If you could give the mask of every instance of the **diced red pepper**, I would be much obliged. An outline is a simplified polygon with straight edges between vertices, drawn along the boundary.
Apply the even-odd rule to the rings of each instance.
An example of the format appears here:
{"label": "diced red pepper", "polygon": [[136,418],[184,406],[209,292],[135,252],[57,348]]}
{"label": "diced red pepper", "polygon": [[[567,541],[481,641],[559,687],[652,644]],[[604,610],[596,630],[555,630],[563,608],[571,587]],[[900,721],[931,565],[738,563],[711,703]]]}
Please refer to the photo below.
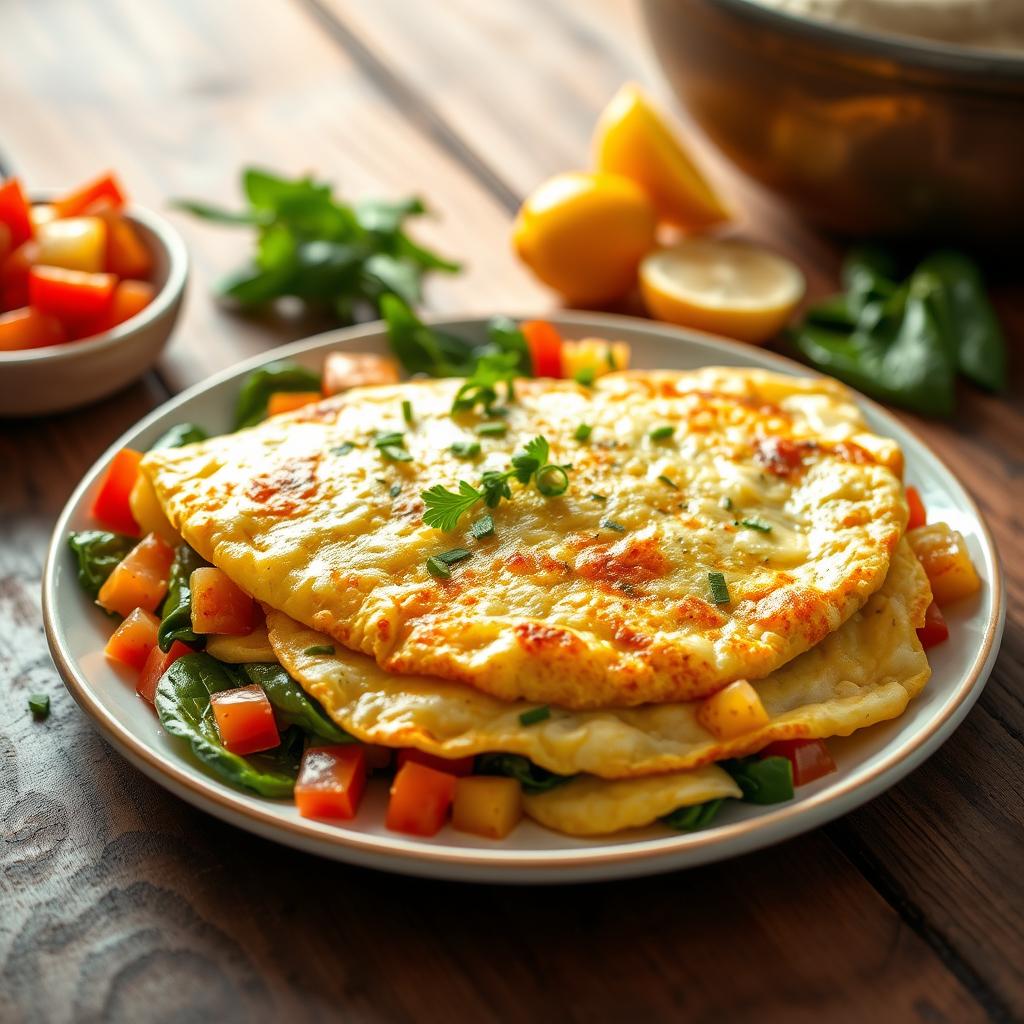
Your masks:
{"label": "diced red pepper", "polygon": [[397,773],[391,787],[386,822],[387,829],[414,835],[425,836],[435,835],[444,823],[454,795],[456,782],[456,775],[439,771],[413,761],[407,761]]}
{"label": "diced red pepper", "polygon": [[114,569],[99,591],[97,602],[101,607],[127,617],[138,607],[148,612],[154,612],[166,595],[171,564],[175,555],[171,546],[152,532],[136,545]]}
{"label": "diced red pepper", "polygon": [[213,693],[209,699],[219,734],[224,745],[230,752],[243,756],[279,746],[280,739],[271,704],[260,686],[253,684],[248,686]]}
{"label": "diced red pepper", "polygon": [[30,205],[17,178],[12,178],[0,184],[0,221],[8,227],[11,235],[11,245],[16,247],[32,237],[34,233]]}
{"label": "diced red pepper", "polygon": [[12,232],[6,224],[0,222],[0,265],[2,265],[14,248]]}
{"label": "diced red pepper", "polygon": [[928,649],[948,639],[949,630],[941,609],[933,599],[926,611],[924,626],[917,630],[917,635],[924,649]]}
{"label": "diced red pepper", "polygon": [[396,768],[400,770],[404,764],[410,761],[444,772],[460,777],[472,774],[474,766],[475,758],[471,756],[453,759],[448,759],[410,748],[405,748],[398,751],[396,762]]}
{"label": "diced red pepper", "polygon": [[108,640],[104,652],[107,657],[120,662],[137,670],[141,670],[152,652],[156,650],[157,632],[160,621],[153,613],[137,607],[123,620]]}
{"label": "diced red pepper", "polygon": [[136,691],[138,695],[150,703],[154,704],[156,691],[159,681],[174,662],[183,656],[192,653],[192,649],[180,641],[175,640],[166,653],[160,650],[159,646],[154,646],[147,657],[136,685]]}
{"label": "diced red pepper", "polygon": [[927,521],[927,516],[925,507],[918,491],[913,485],[906,488],[906,496],[909,512],[909,516],[907,526],[907,530],[911,530],[926,525]]}
{"label": "diced red pepper", "polygon": [[122,278],[140,279],[149,277],[153,268],[152,254],[131,221],[115,211],[109,211],[101,214],[107,225],[105,264],[105,270]]}
{"label": "diced red pepper", "polygon": [[304,752],[294,790],[294,798],[300,815],[308,818],[349,819],[354,818],[366,786],[367,772],[365,748],[357,744],[340,745],[309,748]]}
{"label": "diced red pepper", "polygon": [[193,571],[190,578],[190,585],[192,605],[192,627],[194,632],[204,634],[243,635],[251,633],[255,620],[255,605],[253,599],[230,580],[225,573],[214,567],[204,567]]}
{"label": "diced red pepper", "polygon": [[562,341],[560,333],[550,322],[540,320],[522,322],[519,327],[525,338],[530,355],[534,377],[543,377],[560,378],[563,377],[561,355]]}
{"label": "diced red pepper", "polygon": [[16,351],[62,344],[68,340],[67,332],[57,319],[29,307],[25,307],[0,314],[0,351]]}
{"label": "diced red pepper", "polygon": [[86,338],[103,333],[130,319],[146,308],[155,296],[155,287],[147,282],[131,280],[122,280],[117,284],[109,307],[98,319],[77,325],[76,334],[78,338]]}
{"label": "diced red pepper", "polygon": [[39,244],[32,238],[13,249],[0,267],[0,307],[9,310],[29,305],[29,273],[39,256]]}
{"label": "diced red pepper", "polygon": [[394,751],[393,748],[372,744],[364,744],[363,748],[365,752],[367,769],[371,772],[385,771],[391,768]]}
{"label": "diced red pepper", "polygon": [[138,477],[142,454],[127,447],[115,454],[92,503],[90,514],[104,526],[116,532],[136,536],[141,532],[130,510],[129,497]]}
{"label": "diced red pepper", "polygon": [[56,216],[62,218],[112,208],[120,208],[126,203],[126,196],[116,176],[112,173],[106,173],[75,190],[62,198],[53,201]]}
{"label": "diced red pepper", "polygon": [[793,739],[776,741],[770,744],[761,751],[761,756],[782,756],[790,760],[793,770],[793,781],[795,786],[804,785],[837,770],[833,759],[825,742],[820,739]]}
{"label": "diced red pepper", "polygon": [[75,325],[94,320],[105,314],[110,307],[117,281],[113,274],[84,272],[49,266],[33,266],[29,271],[29,304],[41,311],[55,316],[67,325]]}

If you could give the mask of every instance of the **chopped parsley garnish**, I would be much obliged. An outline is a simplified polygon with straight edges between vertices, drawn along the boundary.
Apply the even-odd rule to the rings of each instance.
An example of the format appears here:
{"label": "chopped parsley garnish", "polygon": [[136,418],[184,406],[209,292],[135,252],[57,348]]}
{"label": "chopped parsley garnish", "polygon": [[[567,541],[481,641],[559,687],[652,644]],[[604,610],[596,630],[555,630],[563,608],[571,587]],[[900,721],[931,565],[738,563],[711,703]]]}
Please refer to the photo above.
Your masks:
{"label": "chopped parsley garnish", "polygon": [[435,556],[447,565],[455,564],[465,559],[472,557],[472,552],[464,548],[454,548]]}
{"label": "chopped parsley garnish", "polygon": [[654,441],[661,441],[670,439],[674,434],[676,428],[672,425],[663,425],[654,428],[649,431],[648,437]]}
{"label": "chopped parsley garnish", "polygon": [[595,368],[587,366],[579,369],[574,373],[573,378],[575,382],[583,386],[588,387],[593,385],[596,375]]}
{"label": "chopped parsley garnish", "polygon": [[472,410],[479,405],[490,415],[498,399],[497,386],[503,383],[506,385],[508,401],[514,400],[514,379],[522,374],[520,367],[520,356],[518,352],[506,351],[481,356],[477,361],[472,372],[460,387],[453,401],[451,412],[455,413]]}
{"label": "chopped parsley garnish", "polygon": [[591,435],[593,428],[590,424],[582,423],[577,426],[573,436],[575,440],[582,443],[588,441]]}
{"label": "chopped parsley garnish", "polygon": [[601,504],[607,503],[607,497],[603,495],[596,493],[591,493],[589,496],[590,499]]}
{"label": "chopped parsley garnish", "polygon": [[323,655],[331,655],[335,654],[335,645],[326,644],[324,645],[314,645],[307,648],[303,651],[304,655],[312,656]]}
{"label": "chopped parsley garnish", "polygon": [[431,576],[435,578],[444,580],[451,579],[451,571],[448,565],[437,556],[431,556],[426,559],[426,567]]}
{"label": "chopped parsley garnish", "polygon": [[373,443],[383,457],[391,461],[406,462],[412,461],[412,456],[405,448],[404,434],[400,432],[393,432],[378,435],[374,438]]}
{"label": "chopped parsley garnish", "polygon": [[752,518],[742,520],[739,525],[751,529],[764,533],[768,533],[772,531],[772,525],[759,518]]}
{"label": "chopped parsley garnish", "polygon": [[356,446],[351,442],[344,442],[342,445],[329,449],[330,454],[341,456],[350,453]]}
{"label": "chopped parsley garnish", "polygon": [[397,484],[393,484],[389,489],[389,496],[393,499],[399,496],[401,492],[401,485]]}
{"label": "chopped parsley garnish", "polygon": [[678,486],[672,479],[665,475],[659,475],[658,480],[667,486],[674,490],[679,490]]}
{"label": "chopped parsley garnish", "polygon": [[38,719],[44,719],[48,717],[50,710],[50,699],[48,695],[42,694],[30,694],[27,701],[30,710],[34,717]]}
{"label": "chopped parsley garnish", "polygon": [[494,524],[493,519],[490,514],[485,514],[472,523],[469,531],[472,537],[476,539],[481,539],[494,534]]}
{"label": "chopped parsley garnish", "polygon": [[549,719],[551,716],[550,706],[544,705],[529,710],[520,714],[519,719],[520,725],[527,726]]}
{"label": "chopped parsley garnish", "polygon": [[412,424],[413,420],[413,409],[411,401],[407,400],[403,400],[401,404],[403,420],[408,424]]}
{"label": "chopped parsley garnish", "polygon": [[509,481],[515,479],[526,486],[533,481],[542,495],[550,497],[564,493],[568,486],[568,466],[559,466],[549,462],[550,448],[546,438],[538,436],[526,444],[522,451],[512,456],[510,469],[504,472],[487,471],[482,474],[479,489],[464,480],[458,481],[458,491],[453,493],[440,484],[420,493],[425,505],[423,521],[429,526],[448,532],[455,529],[462,515],[482,501],[488,508],[495,508],[502,499],[511,499],[512,493]]}
{"label": "chopped parsley garnish", "polygon": [[504,437],[507,432],[507,424],[500,422],[486,422],[477,426],[476,431],[478,435],[485,437]]}
{"label": "chopped parsley garnish", "polygon": [[720,507],[728,511],[733,509],[733,503],[730,497],[724,496],[719,503]]}
{"label": "chopped parsley garnish", "polygon": [[614,520],[606,519],[601,521],[600,526],[607,529],[622,533],[626,532],[626,527]]}
{"label": "chopped parsley garnish", "polygon": [[450,448],[451,452],[460,458],[467,459],[473,458],[480,454],[481,446],[479,442],[475,441],[455,441]]}
{"label": "chopped parsley garnish", "polygon": [[727,584],[723,573],[719,571],[712,571],[708,573],[708,580],[713,602],[716,604],[727,604],[731,601]]}

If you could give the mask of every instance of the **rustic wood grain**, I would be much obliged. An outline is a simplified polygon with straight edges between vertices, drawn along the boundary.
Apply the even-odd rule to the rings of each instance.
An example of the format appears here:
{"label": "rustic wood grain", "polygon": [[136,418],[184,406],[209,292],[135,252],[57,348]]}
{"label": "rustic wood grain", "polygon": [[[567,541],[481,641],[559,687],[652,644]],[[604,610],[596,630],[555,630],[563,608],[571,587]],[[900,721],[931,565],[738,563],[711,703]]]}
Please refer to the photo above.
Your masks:
{"label": "rustic wood grain", "polygon": [[[157,376],[83,413],[0,426],[5,482],[0,502],[0,1021],[271,1020],[567,1020],[969,1021],[1024,1016],[1020,782],[1024,615],[1021,526],[1024,426],[1019,369],[1010,401],[968,396],[957,425],[921,427],[985,506],[1008,570],[1011,606],[1006,648],[981,703],[950,743],[900,787],[826,830],[734,862],[667,877],[612,885],[530,891],[419,882],[334,865],[263,842],[199,814],[143,778],[102,742],[62,688],[46,653],[38,618],[39,574],[50,525],[77,480],[100,451],[165,395],[239,358],[316,328],[309,320],[239,319],[208,301],[210,283],[243,256],[243,237],[171,214],[191,246],[195,277],[180,331]],[[265,2],[15,0],[0,7],[0,39],[16,40],[0,63],[0,150],[29,180],[57,184],[115,164],[142,203],[159,208],[173,194],[232,200],[237,168],[250,161],[289,171],[314,169],[353,195],[422,193],[439,215],[420,236],[468,263],[466,274],[430,286],[431,308],[472,311],[540,309],[551,300],[515,265],[504,239],[518,198],[545,174],[583,163],[593,115],[623,78],[648,76],[628,6],[621,0],[515,0],[418,5],[392,0],[270,0]],[[796,225],[756,190],[726,172],[744,231],[796,256],[809,270],[816,294],[832,288],[838,249]],[[1017,284],[1000,297],[1013,336],[1024,339],[1024,300]],[[55,713],[45,725],[30,721],[24,697],[35,690],[51,694]]]}

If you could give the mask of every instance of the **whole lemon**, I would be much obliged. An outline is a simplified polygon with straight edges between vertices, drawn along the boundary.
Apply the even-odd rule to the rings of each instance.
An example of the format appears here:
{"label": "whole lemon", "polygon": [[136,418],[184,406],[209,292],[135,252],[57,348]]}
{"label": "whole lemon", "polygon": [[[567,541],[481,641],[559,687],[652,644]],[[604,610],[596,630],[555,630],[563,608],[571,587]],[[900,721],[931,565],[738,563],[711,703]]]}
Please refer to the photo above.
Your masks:
{"label": "whole lemon", "polygon": [[656,214],[648,195],[635,182],[614,173],[567,172],[548,179],[527,198],[516,217],[512,238],[519,257],[546,284],[560,293],[568,303],[585,306],[606,304],[622,297],[636,284],[639,262],[656,245]]}

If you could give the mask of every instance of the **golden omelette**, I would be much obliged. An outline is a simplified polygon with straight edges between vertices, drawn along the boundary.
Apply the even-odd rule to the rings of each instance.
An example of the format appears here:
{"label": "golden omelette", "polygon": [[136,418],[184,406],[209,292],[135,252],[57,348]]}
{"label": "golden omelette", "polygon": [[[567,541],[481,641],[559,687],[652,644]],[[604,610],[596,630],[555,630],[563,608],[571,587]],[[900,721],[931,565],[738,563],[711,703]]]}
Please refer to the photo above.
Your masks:
{"label": "golden omelette", "polygon": [[[414,381],[392,386],[360,388],[243,431],[179,449],[153,450],[141,462],[168,519],[190,545],[253,596],[397,674],[428,674],[469,685],[506,700],[524,699],[576,709],[688,700],[711,694],[736,678],[760,678],[819,642],[849,618],[881,585],[906,522],[899,448],[868,430],[846,389],[832,381],[795,378],[756,370],[710,368],[690,373],[659,371],[609,374],[589,389],[571,381],[522,380],[496,433],[478,434],[484,413],[449,413],[459,380]],[[448,534],[424,525],[422,491],[438,484],[457,491],[460,479],[477,485],[484,470],[506,470],[513,453],[539,434],[550,442],[552,462],[571,466],[567,492],[554,498],[513,481],[513,496],[492,510],[494,534],[477,540],[468,531],[484,507],[469,511]],[[429,574],[426,560],[456,546],[472,553],[442,581]],[[377,435],[401,432],[401,462],[373,443]],[[729,600],[716,605],[708,573],[723,573]],[[466,460],[451,450],[457,442],[479,442],[482,453]],[[591,427],[587,441],[575,440],[581,423]],[[403,401],[411,405],[411,423],[403,419]]]}

